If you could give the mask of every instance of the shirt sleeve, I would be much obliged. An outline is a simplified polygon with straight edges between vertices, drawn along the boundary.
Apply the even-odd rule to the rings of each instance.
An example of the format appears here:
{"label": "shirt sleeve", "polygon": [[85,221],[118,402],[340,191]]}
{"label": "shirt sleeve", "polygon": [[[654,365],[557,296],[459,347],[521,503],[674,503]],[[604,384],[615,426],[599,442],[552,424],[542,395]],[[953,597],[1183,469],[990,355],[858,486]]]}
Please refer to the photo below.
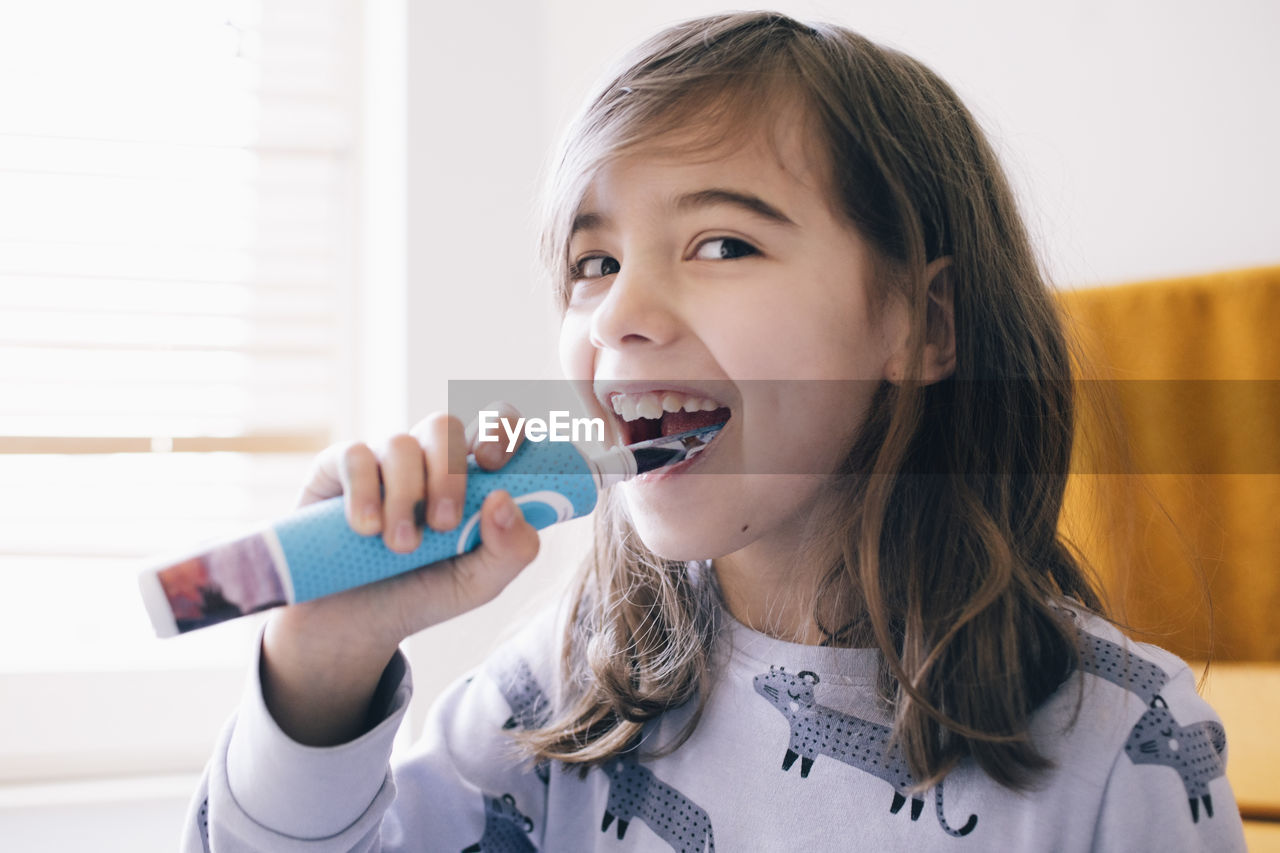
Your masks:
{"label": "shirt sleeve", "polygon": [[243,853],[253,851],[316,853],[412,853],[416,851],[461,850],[483,842],[509,844],[501,849],[538,851],[546,805],[546,770],[522,759],[509,732],[517,715],[509,672],[513,655],[508,650],[448,688],[431,708],[423,737],[405,761],[390,769],[391,746],[412,694],[411,672],[398,652],[383,675],[374,699],[369,731],[353,741],[333,747],[309,747],[293,741],[277,725],[264,704],[256,659],[239,709],[221,735],[185,821],[183,853]]}
{"label": "shirt sleeve", "polygon": [[1226,733],[1216,712],[1195,692],[1193,675],[1183,663],[1181,670],[1161,691],[1134,724],[1113,763],[1104,792],[1093,847],[1096,851],[1156,850],[1183,853],[1227,853],[1246,851],[1240,814],[1225,772],[1227,756]]}
{"label": "shirt sleeve", "polygon": [[397,653],[384,672],[374,704],[381,702],[382,715],[362,737],[334,747],[310,747],[295,742],[281,730],[266,708],[258,675],[260,660],[255,656],[239,709],[220,735],[185,824],[183,853],[241,853],[245,851],[377,851],[380,820],[395,799],[395,783],[387,767],[392,745],[412,692],[411,679],[404,657]]}

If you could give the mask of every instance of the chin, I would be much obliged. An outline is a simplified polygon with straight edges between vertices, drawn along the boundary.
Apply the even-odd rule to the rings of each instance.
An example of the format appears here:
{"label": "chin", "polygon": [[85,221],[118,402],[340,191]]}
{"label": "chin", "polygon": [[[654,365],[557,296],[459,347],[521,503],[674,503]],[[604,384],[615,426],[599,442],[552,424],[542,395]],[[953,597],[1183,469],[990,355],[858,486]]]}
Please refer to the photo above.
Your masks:
{"label": "chin", "polygon": [[656,540],[641,533],[640,538],[648,551],[658,558],[667,561],[683,563],[714,559],[722,555],[717,553],[719,549],[708,548],[703,543],[684,541],[679,541],[672,537],[661,537]]}
{"label": "chin", "polygon": [[723,556],[741,547],[741,543],[726,541],[723,535],[724,526],[703,518],[686,518],[675,520],[660,515],[634,511],[631,515],[632,524],[640,540],[648,550],[661,559],[679,562],[713,559]]}

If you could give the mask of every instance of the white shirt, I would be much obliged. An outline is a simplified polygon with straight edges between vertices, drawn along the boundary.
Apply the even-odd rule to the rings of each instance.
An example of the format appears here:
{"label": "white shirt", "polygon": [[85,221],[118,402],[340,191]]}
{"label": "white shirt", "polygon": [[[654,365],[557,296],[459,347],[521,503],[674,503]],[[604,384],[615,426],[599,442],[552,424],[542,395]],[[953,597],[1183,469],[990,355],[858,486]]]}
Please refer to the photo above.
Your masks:
{"label": "white shirt", "polygon": [[[269,716],[255,681],[217,747],[188,819],[184,851],[556,851],[923,851],[1244,851],[1242,824],[1224,771],[1226,754],[1220,719],[1195,691],[1194,676],[1181,660],[1153,646],[1128,641],[1106,621],[1081,613],[1076,623],[1088,635],[1083,665],[1034,714],[1030,731],[1038,748],[1056,764],[1031,792],[1010,792],[967,760],[923,796],[902,795],[913,781],[887,744],[888,719],[874,696],[879,652],[794,645],[751,631],[726,616],[717,651],[718,678],[693,736],[671,754],[653,759],[628,757],[586,774],[519,761],[505,726],[528,725],[541,717],[556,686],[560,632],[551,615],[532,624],[470,676],[451,686],[432,709],[423,740],[399,767],[388,769],[392,741],[408,702],[412,679],[399,656],[384,675],[387,716],[361,739],[334,748],[307,748],[288,739]],[[649,724],[645,745],[668,743],[692,711],[684,706]]]}

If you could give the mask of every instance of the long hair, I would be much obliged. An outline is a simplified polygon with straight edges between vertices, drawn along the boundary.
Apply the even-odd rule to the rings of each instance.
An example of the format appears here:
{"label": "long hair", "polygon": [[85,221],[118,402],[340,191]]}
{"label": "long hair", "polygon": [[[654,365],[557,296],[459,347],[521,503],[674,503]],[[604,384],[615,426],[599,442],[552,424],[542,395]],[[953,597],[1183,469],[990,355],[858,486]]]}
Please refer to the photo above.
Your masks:
{"label": "long hair", "polygon": [[[1073,437],[1070,350],[1005,177],[978,124],[950,87],[919,62],[837,26],[804,24],[775,13],[736,13],[691,21],[668,29],[638,48],[606,82],[570,129],[550,187],[542,244],[543,260],[562,301],[566,298],[569,226],[594,171],[610,159],[642,145],[661,145],[677,129],[681,145],[713,151],[798,103],[827,162],[833,204],[875,250],[874,304],[899,296],[910,307],[912,364],[903,382],[881,384],[852,449],[824,494],[825,552],[839,555],[824,571],[813,617],[837,643],[875,645],[882,651],[882,681],[904,757],[923,789],[968,755],[1004,786],[1025,787],[1047,763],[1028,738],[1029,715],[1071,673],[1076,661],[1074,635],[1052,604],[1065,596],[1100,612],[1101,601],[1057,530]],[[614,498],[598,511],[595,549],[582,568],[565,639],[566,696],[552,721],[520,738],[535,756],[589,768],[634,744],[645,722],[682,703],[699,702],[676,746],[691,732],[708,690],[716,608],[714,581],[646,551]],[[952,259],[946,272],[954,294],[955,375],[933,385],[918,381],[924,344],[942,319],[930,310],[925,267],[938,257]]]}

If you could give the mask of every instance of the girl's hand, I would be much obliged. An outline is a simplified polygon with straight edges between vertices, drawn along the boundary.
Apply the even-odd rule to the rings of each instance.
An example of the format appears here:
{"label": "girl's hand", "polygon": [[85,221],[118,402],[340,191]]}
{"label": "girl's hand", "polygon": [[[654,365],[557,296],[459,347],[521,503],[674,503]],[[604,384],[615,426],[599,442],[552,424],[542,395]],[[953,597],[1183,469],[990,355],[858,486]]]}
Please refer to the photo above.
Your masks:
{"label": "girl's hand", "polygon": [[[382,672],[401,641],[412,634],[480,606],[495,597],[538,553],[539,538],[507,493],[491,493],[481,507],[481,546],[473,552],[360,588],[274,611],[264,634],[262,680],[267,705],[282,729],[294,739],[313,745],[340,743],[360,734],[368,704]],[[342,494],[348,523],[357,533],[381,536],[389,549],[402,553],[413,551],[421,542],[420,522],[443,532],[458,526],[466,488],[465,460],[469,451],[477,450],[477,463],[488,471],[502,467],[510,457],[504,442],[480,444],[473,448],[457,418],[436,413],[422,421],[408,433],[392,437],[378,453],[362,443],[336,445],[321,452],[299,503],[303,505]],[[518,417],[510,406],[497,405],[501,419]]]}
{"label": "girl's hand", "polygon": [[[510,457],[505,442],[476,443],[468,439],[458,418],[439,413],[422,420],[409,433],[393,436],[377,454],[362,442],[330,447],[318,456],[311,479],[300,497],[300,506],[342,494],[347,522],[356,533],[380,536],[389,549],[403,554],[419,547],[423,522],[436,531],[449,531],[460,525],[466,487],[466,456],[478,451],[477,462],[488,471],[503,467]],[[481,509],[481,547],[474,552],[389,581],[390,596],[380,596],[377,620],[395,644],[418,631],[466,612],[494,598],[537,554],[538,538],[507,493],[501,492],[490,495]],[[509,406],[495,405],[503,419],[510,418],[513,424],[518,416]]]}

